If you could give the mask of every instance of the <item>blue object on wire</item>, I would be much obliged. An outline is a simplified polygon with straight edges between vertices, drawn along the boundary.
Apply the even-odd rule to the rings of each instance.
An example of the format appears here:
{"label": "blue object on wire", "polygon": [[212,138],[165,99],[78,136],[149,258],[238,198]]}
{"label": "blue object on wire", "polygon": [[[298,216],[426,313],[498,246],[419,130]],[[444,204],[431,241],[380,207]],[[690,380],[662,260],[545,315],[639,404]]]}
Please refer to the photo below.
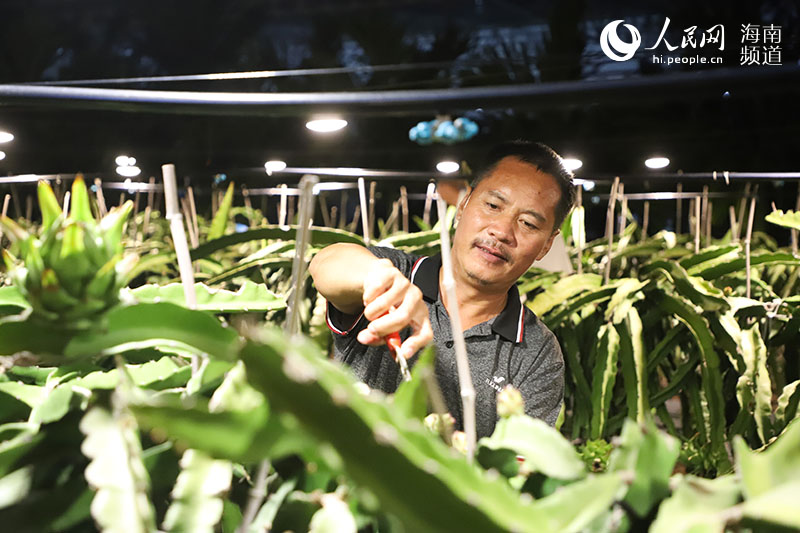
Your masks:
{"label": "blue object on wire", "polygon": [[227,175],[224,173],[214,174],[214,183],[217,185],[227,180]]}
{"label": "blue object on wire", "polygon": [[420,122],[409,130],[409,139],[421,145],[429,145],[434,142],[446,144],[453,144],[459,142],[465,141],[475,136],[479,130],[477,123],[465,117],[461,117],[454,120],[444,119],[446,120],[437,119],[425,122]]}

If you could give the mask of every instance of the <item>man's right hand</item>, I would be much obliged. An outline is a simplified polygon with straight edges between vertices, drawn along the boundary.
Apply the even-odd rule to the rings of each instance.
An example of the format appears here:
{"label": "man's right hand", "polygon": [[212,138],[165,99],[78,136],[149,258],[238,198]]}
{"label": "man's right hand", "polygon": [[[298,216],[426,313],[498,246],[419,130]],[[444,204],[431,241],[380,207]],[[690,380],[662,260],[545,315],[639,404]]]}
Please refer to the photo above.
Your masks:
{"label": "man's right hand", "polygon": [[422,294],[419,288],[411,283],[388,259],[380,259],[374,263],[364,279],[363,292],[364,315],[370,324],[358,334],[357,341],[367,345],[378,345],[384,342],[387,335],[411,326],[412,333],[402,344],[397,354],[408,359],[432,341],[433,337],[427,307],[422,298]]}

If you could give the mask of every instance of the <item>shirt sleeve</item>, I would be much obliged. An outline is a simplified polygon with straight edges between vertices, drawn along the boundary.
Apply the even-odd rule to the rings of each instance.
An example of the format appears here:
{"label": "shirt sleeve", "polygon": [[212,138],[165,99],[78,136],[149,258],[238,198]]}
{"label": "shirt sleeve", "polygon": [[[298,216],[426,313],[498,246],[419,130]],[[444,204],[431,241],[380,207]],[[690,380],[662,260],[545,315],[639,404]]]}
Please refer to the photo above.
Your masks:
{"label": "shirt sleeve", "polygon": [[564,373],[565,367],[562,353],[555,335],[546,329],[546,337],[539,352],[536,357],[532,358],[532,363],[516,383],[525,401],[525,413],[532,417],[542,419],[551,426],[555,425],[563,403],[564,387]]}
{"label": "shirt sleeve", "polygon": [[[342,312],[328,302],[326,306],[326,321],[329,328],[336,336],[349,336],[357,333],[366,326],[366,322],[363,318],[363,313],[351,315]],[[389,259],[395,267],[407,277],[410,277],[414,262],[416,258],[399,250],[385,247],[370,247],[366,248],[376,257]]]}

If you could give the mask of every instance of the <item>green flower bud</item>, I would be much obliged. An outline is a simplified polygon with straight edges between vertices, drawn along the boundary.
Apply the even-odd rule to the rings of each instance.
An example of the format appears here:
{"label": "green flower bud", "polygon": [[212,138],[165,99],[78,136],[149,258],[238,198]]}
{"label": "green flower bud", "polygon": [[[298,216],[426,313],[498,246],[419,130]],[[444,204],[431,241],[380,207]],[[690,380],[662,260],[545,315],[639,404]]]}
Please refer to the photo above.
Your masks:
{"label": "green flower bud", "polygon": [[520,415],[524,414],[524,401],[520,392],[520,391],[511,385],[506,385],[497,396],[497,412],[500,417],[509,417],[513,415]]}
{"label": "green flower bud", "polygon": [[453,448],[465,455],[467,454],[467,440],[466,435],[462,430],[453,432],[451,443]]}

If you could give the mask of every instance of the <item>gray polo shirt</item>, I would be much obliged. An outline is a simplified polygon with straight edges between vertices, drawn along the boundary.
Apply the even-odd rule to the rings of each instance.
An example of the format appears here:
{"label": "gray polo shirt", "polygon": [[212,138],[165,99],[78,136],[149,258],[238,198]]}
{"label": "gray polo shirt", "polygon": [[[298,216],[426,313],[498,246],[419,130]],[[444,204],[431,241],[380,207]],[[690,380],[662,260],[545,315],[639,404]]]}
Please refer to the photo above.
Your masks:
{"label": "gray polo shirt", "polygon": [[[520,390],[525,401],[525,412],[530,416],[542,419],[554,426],[563,401],[564,381],[564,362],[557,338],[532,312],[521,304],[516,286],[511,286],[505,309],[494,318],[463,331],[470,364],[470,370],[476,393],[477,432],[478,438],[492,434],[496,421],[496,394],[508,383]],[[448,409],[456,420],[457,428],[463,429],[462,408],[450,318],[439,296],[439,271],[441,267],[441,256],[421,257],[410,255],[396,249],[371,247],[370,251],[378,257],[390,259],[396,268],[420,288],[428,308],[436,349],[435,372]],[[396,390],[401,380],[398,366],[385,346],[365,346],[357,341],[356,336],[369,322],[362,316],[347,315],[328,304],[327,322],[334,335],[334,358],[351,366],[357,377],[372,388],[391,393]],[[409,366],[413,366],[417,359],[416,355],[409,360]],[[409,331],[402,331],[401,337],[406,338]]]}

